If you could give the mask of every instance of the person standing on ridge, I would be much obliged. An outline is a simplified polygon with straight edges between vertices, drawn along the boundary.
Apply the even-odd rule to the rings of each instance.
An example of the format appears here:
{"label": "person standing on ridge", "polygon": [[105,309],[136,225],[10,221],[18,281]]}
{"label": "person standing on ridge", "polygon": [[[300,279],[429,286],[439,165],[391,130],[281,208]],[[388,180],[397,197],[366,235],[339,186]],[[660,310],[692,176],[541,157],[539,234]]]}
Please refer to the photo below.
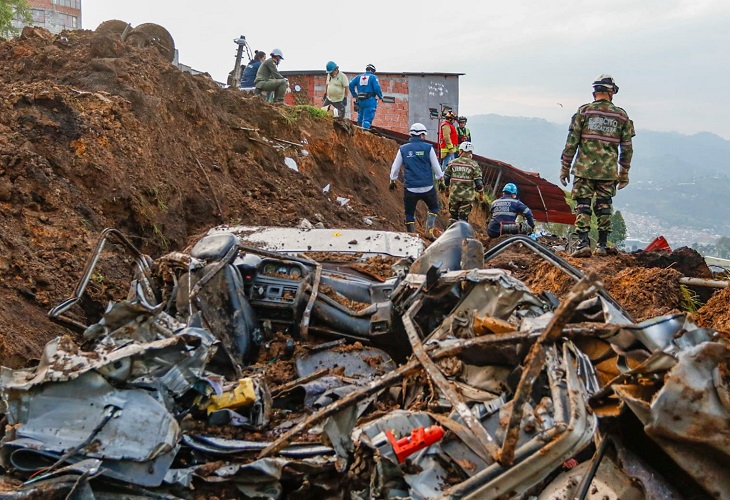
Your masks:
{"label": "person standing on ridge", "polygon": [[467,221],[472,208],[476,193],[479,198],[484,201],[484,189],[481,166],[472,158],[474,148],[472,142],[462,142],[459,146],[459,157],[453,160],[448,164],[444,173],[443,191],[449,191],[449,200],[450,224],[459,220]]}
{"label": "person standing on ridge", "polygon": [[375,75],[376,69],[373,64],[368,64],[365,73],[358,75],[351,80],[349,84],[350,93],[356,101],[358,114],[357,119],[357,125],[365,129],[369,129],[374,119],[377,107],[377,97],[382,100],[383,96],[378,77]]}
{"label": "person standing on ridge", "polygon": [[457,120],[458,124],[457,128],[458,144],[462,144],[464,142],[472,142],[470,131],[466,126],[467,118],[463,116],[459,116]]}
{"label": "person standing on ridge", "polygon": [[[569,185],[571,172],[574,176],[571,196],[576,202],[576,219],[575,226],[579,239],[578,245],[571,255],[575,257],[589,257],[591,253],[589,234],[592,212],[597,216],[598,241],[594,254],[602,256],[615,249],[608,247],[608,236],[611,231],[612,199],[617,189],[622,189],[629,184],[629,171],[633,153],[632,138],[635,134],[634,126],[626,111],[612,103],[612,99],[619,89],[612,77],[603,73],[593,81],[593,102],[580,106],[572,118],[566,143],[561,158],[560,180],[563,186]],[[577,158],[573,161],[577,151]]]}
{"label": "person standing on ridge", "polygon": [[[490,209],[491,217],[487,227],[487,233],[490,238],[495,238],[503,234],[527,234],[531,233],[535,226],[534,219],[531,209],[517,198],[517,188],[515,184],[511,183],[507,183],[504,187],[502,192],[503,196],[493,201]],[[517,219],[518,215],[522,215],[525,220],[524,224],[518,224]]]}
{"label": "person standing on ridge", "polygon": [[441,125],[439,131],[438,144],[439,142],[440,156],[442,161],[441,166],[445,169],[449,162],[454,159],[458,150],[458,134],[454,122],[456,117],[452,111],[447,111],[444,115],[444,120]]}
{"label": "person standing on ridge", "polygon": [[258,91],[265,94],[270,92],[274,92],[273,103],[283,103],[288,87],[288,80],[281,75],[278,70],[278,65],[280,61],[284,59],[282,51],[278,49],[273,49],[270,55],[271,57],[262,63],[257,72],[255,79],[255,86]]}
{"label": "person standing on ridge", "polygon": [[342,119],[345,115],[346,103],[347,103],[346,96],[347,90],[349,86],[349,82],[345,74],[340,72],[337,64],[333,61],[329,61],[326,66],[327,75],[326,82],[326,91],[324,101],[324,106],[331,105],[338,111],[338,118]]}
{"label": "person standing on ridge", "polygon": [[265,52],[261,51],[256,51],[254,57],[245,67],[242,73],[240,85],[241,88],[255,88],[255,79],[259,68],[266,58]]}
{"label": "person standing on ridge", "polygon": [[439,204],[437,192],[434,186],[434,177],[439,181],[444,177],[432,145],[424,140],[428,131],[422,123],[413,123],[409,132],[411,136],[408,143],[401,145],[391,166],[389,191],[394,191],[401,166],[405,165],[404,176],[404,206],[406,230],[410,233],[415,233],[415,212],[418,201],[424,201],[428,208],[426,228],[430,236],[434,237],[435,222],[439,209]]}

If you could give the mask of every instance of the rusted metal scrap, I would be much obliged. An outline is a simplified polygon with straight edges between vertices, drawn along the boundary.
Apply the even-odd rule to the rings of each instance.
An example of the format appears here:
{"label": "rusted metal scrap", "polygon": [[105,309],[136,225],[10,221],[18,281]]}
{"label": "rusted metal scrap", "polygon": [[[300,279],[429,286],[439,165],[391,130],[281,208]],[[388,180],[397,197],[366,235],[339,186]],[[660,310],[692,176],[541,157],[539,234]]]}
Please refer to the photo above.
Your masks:
{"label": "rusted metal scrap", "polygon": [[589,296],[597,292],[603,286],[596,275],[592,274],[585,278],[581,279],[571,290],[566,298],[555,311],[549,325],[532,346],[524,364],[524,368],[516,391],[504,441],[498,457],[501,464],[507,466],[512,464],[514,459],[514,452],[517,441],[524,405],[531,391],[535,380],[542,368],[545,360],[544,347],[555,342],[562,334],[563,329],[574,313],[579,304]]}

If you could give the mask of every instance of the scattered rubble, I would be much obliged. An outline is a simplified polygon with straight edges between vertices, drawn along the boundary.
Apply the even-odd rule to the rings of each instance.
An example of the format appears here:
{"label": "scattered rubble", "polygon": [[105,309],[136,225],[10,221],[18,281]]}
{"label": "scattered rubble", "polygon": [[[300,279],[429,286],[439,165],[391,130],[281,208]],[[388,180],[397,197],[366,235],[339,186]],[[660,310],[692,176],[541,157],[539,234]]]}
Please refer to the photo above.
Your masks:
{"label": "scattered rubble", "polygon": [[[107,34],[76,31],[57,35],[28,27],[18,39],[0,42],[0,299],[0,409],[6,420],[0,451],[0,497],[311,498],[730,498],[728,307],[730,292],[680,283],[680,278],[712,278],[700,256],[689,249],[575,260],[522,237],[497,240],[485,254],[481,214],[475,214],[475,227],[458,222],[427,247],[419,237],[390,231],[401,227],[402,199],[386,189],[394,142],[311,117],[305,110],[271,107],[232,89],[220,89],[210,78],[179,73],[154,49],[124,44]],[[541,240],[556,249],[561,242]]]}
{"label": "scattered rubble", "polygon": [[[414,259],[402,253],[387,279],[369,279],[338,261],[333,268],[302,254],[300,229],[272,231],[219,227],[198,240],[187,253],[173,252],[151,261],[116,231],[104,232],[73,296],[50,311],[51,316],[74,327],[83,327],[67,316],[83,295],[107,238],[124,242],[136,266],[127,299],[110,304],[100,322],[83,328],[84,348],[65,335],[48,343],[37,367],[0,372],[0,394],[7,422],[0,459],[3,469],[24,481],[15,488],[19,495],[35,495],[51,487],[92,496],[110,494],[121,484],[133,495],[191,498],[201,491],[255,498],[494,498],[536,496],[553,499],[561,490],[579,496],[593,485],[610,498],[644,498],[651,490],[680,491],[685,487],[625,436],[630,429],[647,437],[685,471],[690,481],[714,498],[730,495],[726,471],[730,417],[730,347],[715,330],[697,328],[684,313],[665,314],[637,323],[606,291],[595,272],[585,277],[569,263],[528,238],[519,236],[503,242],[501,249],[521,244],[574,281],[562,300],[535,293],[508,272],[488,266],[499,247],[484,254],[469,225],[459,221]],[[356,260],[384,248],[382,241],[409,235],[372,231]],[[245,245],[245,239],[272,233],[277,252]],[[571,460],[583,474],[560,473]],[[319,242],[321,248],[338,239],[337,232]],[[713,448],[714,454],[698,453],[697,446]]]}

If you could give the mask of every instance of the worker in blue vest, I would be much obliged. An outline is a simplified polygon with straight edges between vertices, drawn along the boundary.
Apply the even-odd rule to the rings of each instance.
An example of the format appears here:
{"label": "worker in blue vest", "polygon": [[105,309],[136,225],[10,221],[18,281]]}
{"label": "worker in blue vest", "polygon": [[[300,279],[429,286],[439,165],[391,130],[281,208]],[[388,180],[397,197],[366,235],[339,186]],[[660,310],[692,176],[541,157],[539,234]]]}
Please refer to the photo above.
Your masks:
{"label": "worker in blue vest", "polygon": [[258,69],[265,60],[266,56],[265,52],[256,50],[254,57],[245,67],[242,73],[240,85],[241,88],[255,88],[255,79]]}
{"label": "worker in blue vest", "polygon": [[426,202],[428,209],[426,228],[431,237],[435,236],[434,231],[436,218],[439,210],[439,204],[437,191],[434,185],[434,178],[443,185],[443,174],[436,154],[431,144],[425,141],[427,130],[422,123],[414,123],[410,129],[410,141],[400,147],[391,168],[389,190],[394,191],[401,166],[405,165],[404,178],[404,206],[406,230],[411,233],[415,233],[415,212],[418,201]]}
{"label": "worker in blue vest", "polygon": [[376,69],[374,65],[368,63],[365,73],[359,75],[353,78],[349,84],[350,93],[356,101],[356,110],[358,111],[357,124],[365,129],[369,129],[374,119],[377,107],[377,98],[383,99],[383,95],[378,78],[375,74]]}
{"label": "worker in blue vest", "polygon": [[[495,238],[503,234],[531,234],[535,226],[534,218],[531,209],[517,198],[517,188],[515,184],[511,183],[507,183],[503,188],[502,197],[493,201],[490,208],[491,218],[488,224],[487,233],[490,238]],[[516,222],[518,215],[522,215],[525,221],[521,224]]]}

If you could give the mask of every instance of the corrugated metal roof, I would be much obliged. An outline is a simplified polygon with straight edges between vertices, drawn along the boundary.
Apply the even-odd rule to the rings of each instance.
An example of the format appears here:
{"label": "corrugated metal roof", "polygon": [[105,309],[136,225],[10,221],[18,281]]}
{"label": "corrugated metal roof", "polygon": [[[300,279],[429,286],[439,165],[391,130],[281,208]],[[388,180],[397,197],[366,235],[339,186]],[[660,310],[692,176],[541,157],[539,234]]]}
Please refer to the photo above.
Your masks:
{"label": "corrugated metal roof", "polygon": [[[519,199],[529,206],[533,212],[536,220],[543,222],[571,224],[575,224],[575,217],[565,199],[564,191],[556,185],[540,177],[538,173],[523,171],[507,163],[477,155],[472,156],[482,167],[485,185],[490,187],[495,191],[499,191],[506,183],[511,182],[517,185],[519,194]],[[401,144],[406,143],[411,136],[379,127],[371,127],[373,131],[381,135],[392,139]],[[429,141],[433,146],[437,146],[435,142]]]}

